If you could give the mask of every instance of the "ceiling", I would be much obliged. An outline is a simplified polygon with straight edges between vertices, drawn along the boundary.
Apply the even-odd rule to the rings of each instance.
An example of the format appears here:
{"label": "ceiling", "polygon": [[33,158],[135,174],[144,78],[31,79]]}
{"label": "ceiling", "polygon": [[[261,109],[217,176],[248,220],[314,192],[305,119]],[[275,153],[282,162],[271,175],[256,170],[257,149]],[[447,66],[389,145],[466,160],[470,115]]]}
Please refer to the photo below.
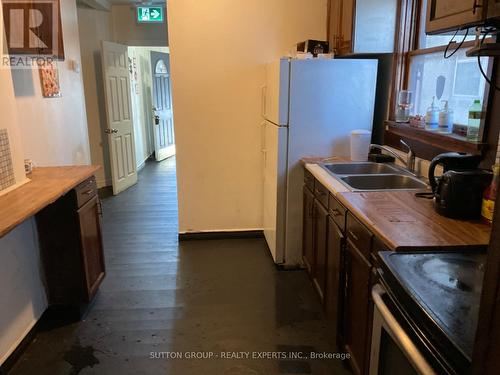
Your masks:
{"label": "ceiling", "polygon": [[113,5],[125,4],[138,5],[154,5],[159,4],[163,5],[167,2],[164,0],[109,0],[107,1]]}

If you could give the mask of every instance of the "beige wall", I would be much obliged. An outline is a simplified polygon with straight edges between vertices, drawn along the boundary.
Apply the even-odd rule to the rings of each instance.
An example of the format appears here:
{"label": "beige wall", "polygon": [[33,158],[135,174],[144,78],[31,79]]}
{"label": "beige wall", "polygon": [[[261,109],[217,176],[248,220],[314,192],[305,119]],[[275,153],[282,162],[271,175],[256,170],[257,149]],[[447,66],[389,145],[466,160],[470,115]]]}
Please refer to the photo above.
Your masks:
{"label": "beige wall", "polygon": [[[75,0],[63,0],[61,4],[66,61],[58,63],[63,97],[51,99],[42,99],[38,70],[12,71],[12,81],[7,70],[0,71],[0,88],[2,95],[1,107],[2,121],[8,123],[14,134],[17,125],[19,132],[21,146],[16,141],[14,152],[26,158],[31,158],[40,166],[88,163],[90,159],[81,75],[70,69],[71,60],[80,63],[80,53]],[[35,223],[32,217],[0,239],[0,345],[0,364],[6,359],[34,325],[47,306],[40,268],[39,250]]]}
{"label": "beige wall", "polygon": [[168,17],[173,87],[173,102],[177,152],[179,203],[179,232],[218,230],[244,230],[262,228],[262,216],[261,121],[260,114],[261,92],[265,77],[264,64],[278,58],[294,47],[295,43],[307,39],[326,39],[327,0],[261,0],[247,1],[217,0],[206,2],[191,0],[168,0]]}
{"label": "beige wall", "polygon": [[98,186],[101,187],[111,185],[111,173],[109,159],[109,151],[107,142],[107,138],[104,133],[107,123],[105,108],[104,89],[102,82],[101,43],[104,40],[109,41],[113,40],[112,33],[112,18],[110,12],[102,11],[86,8],[77,8],[82,64],[82,74],[83,78],[90,147],[92,163],[104,166],[96,175]]}
{"label": "beige wall", "polygon": [[112,7],[113,28],[114,38],[116,42],[133,46],[168,46],[167,35],[167,30],[166,23],[158,24],[138,24],[136,21],[136,13],[135,8],[128,5],[117,5]]}

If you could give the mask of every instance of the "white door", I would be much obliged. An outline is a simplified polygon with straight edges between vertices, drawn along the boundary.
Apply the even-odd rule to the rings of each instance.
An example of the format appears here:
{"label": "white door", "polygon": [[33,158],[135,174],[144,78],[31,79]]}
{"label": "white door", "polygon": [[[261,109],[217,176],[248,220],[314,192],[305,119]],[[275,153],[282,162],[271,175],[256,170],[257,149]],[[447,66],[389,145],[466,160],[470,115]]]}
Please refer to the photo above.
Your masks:
{"label": "white door", "polygon": [[112,176],[113,194],[117,194],[123,191],[137,182],[137,175],[135,149],[132,112],[131,105],[130,89],[129,60],[127,50],[127,46],[104,41],[102,43],[102,55],[103,75],[106,101],[107,123],[107,128],[105,131],[108,135],[108,139]]}
{"label": "white door", "polygon": [[263,145],[262,150],[264,161],[263,216],[263,226],[265,238],[275,263],[280,264],[284,263],[285,259],[285,229],[286,179],[287,137],[288,129],[285,127],[280,127],[266,120],[263,124]]}
{"label": "white door", "polygon": [[154,141],[155,157],[158,162],[175,154],[175,149],[171,89],[170,66],[168,53],[151,52],[152,79],[153,83],[152,87],[153,105]]}

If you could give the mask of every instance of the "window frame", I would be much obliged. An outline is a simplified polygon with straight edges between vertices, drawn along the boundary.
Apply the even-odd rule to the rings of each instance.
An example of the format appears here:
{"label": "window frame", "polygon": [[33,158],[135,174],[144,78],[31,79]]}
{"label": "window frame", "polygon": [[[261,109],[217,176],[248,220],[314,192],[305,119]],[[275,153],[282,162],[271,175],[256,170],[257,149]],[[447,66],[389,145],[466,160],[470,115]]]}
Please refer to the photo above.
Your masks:
{"label": "window frame", "polygon": [[[393,80],[389,104],[389,121],[395,121],[395,116],[397,104],[397,93],[402,90],[407,90],[410,85],[410,68],[412,57],[442,52],[444,55],[447,45],[436,46],[432,47],[420,48],[419,43],[422,21],[421,17],[426,17],[423,11],[424,0],[402,0],[400,3],[397,16],[398,24],[396,30],[399,31],[396,36],[395,51],[395,58],[393,70]],[[482,101],[484,110],[488,108],[489,99],[492,91],[490,85],[486,82],[485,94]],[[484,140],[487,133],[486,115],[481,124],[480,131],[480,142]],[[475,40],[464,42],[461,48],[472,48],[475,44]],[[493,70],[494,63],[490,62],[486,73],[490,76]],[[453,50],[453,44],[449,47]]]}

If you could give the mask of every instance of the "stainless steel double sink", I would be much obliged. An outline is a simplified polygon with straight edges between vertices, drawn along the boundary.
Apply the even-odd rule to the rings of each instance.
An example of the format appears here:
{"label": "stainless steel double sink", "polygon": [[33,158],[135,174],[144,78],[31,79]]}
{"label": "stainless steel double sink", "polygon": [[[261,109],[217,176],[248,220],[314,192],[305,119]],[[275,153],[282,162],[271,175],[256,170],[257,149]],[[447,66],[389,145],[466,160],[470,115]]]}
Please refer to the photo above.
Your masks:
{"label": "stainless steel double sink", "polygon": [[418,190],[427,189],[427,184],[420,180],[404,169],[392,164],[385,164],[369,162],[362,162],[360,163],[326,163],[320,165],[328,172],[352,191],[374,191],[397,190]]}

